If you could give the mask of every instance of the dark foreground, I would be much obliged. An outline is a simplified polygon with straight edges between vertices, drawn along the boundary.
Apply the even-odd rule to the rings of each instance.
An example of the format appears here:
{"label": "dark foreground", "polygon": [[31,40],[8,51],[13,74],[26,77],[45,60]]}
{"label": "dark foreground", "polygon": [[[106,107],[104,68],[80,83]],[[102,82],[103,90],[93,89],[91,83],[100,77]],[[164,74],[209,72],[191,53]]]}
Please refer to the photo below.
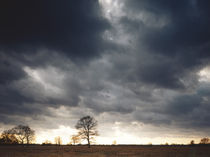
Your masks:
{"label": "dark foreground", "polygon": [[116,156],[131,157],[210,157],[210,145],[203,145],[181,146],[183,145],[175,146],[149,146],[127,145],[109,146],[105,146],[101,145],[97,146],[91,146],[93,147],[89,148],[86,146],[43,146],[39,145],[21,146],[22,145],[10,146],[0,145],[0,157],[112,157]]}

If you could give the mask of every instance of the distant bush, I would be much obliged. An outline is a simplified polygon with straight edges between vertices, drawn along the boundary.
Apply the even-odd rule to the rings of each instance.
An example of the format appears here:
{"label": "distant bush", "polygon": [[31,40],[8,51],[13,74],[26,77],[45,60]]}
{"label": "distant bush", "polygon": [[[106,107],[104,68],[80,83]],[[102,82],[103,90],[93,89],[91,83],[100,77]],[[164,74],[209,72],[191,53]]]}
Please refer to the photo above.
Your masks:
{"label": "distant bush", "polygon": [[18,144],[19,142],[15,135],[16,134],[13,134],[10,130],[6,130],[1,134],[0,139],[0,144]]}
{"label": "distant bush", "polygon": [[35,131],[30,128],[29,126],[19,125],[15,127],[14,127],[11,129],[3,131],[3,132],[0,137],[0,143],[3,144],[32,144],[32,143],[35,139]]}
{"label": "distant bush", "polygon": [[47,140],[46,141],[41,144],[43,145],[52,145],[51,141]]}
{"label": "distant bush", "polygon": [[193,139],[190,143],[192,145],[196,144],[195,143]]}
{"label": "distant bush", "polygon": [[200,142],[200,144],[210,144],[210,142],[209,138],[205,138],[207,137],[203,138],[202,138]]}

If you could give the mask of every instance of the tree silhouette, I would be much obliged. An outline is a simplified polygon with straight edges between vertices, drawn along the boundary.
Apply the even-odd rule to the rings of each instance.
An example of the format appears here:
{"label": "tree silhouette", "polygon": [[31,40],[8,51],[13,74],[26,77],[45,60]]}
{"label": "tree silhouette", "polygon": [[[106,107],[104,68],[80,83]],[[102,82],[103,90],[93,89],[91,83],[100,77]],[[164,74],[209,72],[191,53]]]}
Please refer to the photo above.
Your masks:
{"label": "tree silhouette", "polygon": [[202,138],[200,142],[200,144],[209,144],[209,140],[210,142],[209,138]]}
{"label": "tree silhouette", "polygon": [[21,144],[26,144],[24,143],[29,144],[30,144],[34,141],[35,137],[35,131],[30,128],[29,126],[19,125],[11,129],[12,133],[15,134],[16,138],[19,140]]}
{"label": "tree silhouette", "polygon": [[90,145],[92,141],[93,139],[94,141],[94,136],[98,136],[98,133],[96,129],[97,125],[97,121],[92,117],[88,116],[84,116],[86,117],[83,117],[79,120],[78,121],[75,127],[79,130],[78,135],[81,139],[83,139],[87,140],[88,146],[90,149]]}
{"label": "tree silhouette", "polygon": [[18,126],[11,128],[13,129],[6,130],[2,133],[0,139],[0,143],[11,144],[29,144],[33,142],[35,138],[35,131],[30,128],[29,126],[19,125]]}
{"label": "tree silhouette", "polygon": [[191,140],[190,144],[193,145],[195,144],[194,140]]}
{"label": "tree silhouette", "polygon": [[0,137],[0,143],[3,144],[18,144],[19,142],[15,135],[15,134],[12,133],[12,130],[7,130],[3,131],[3,132]]}

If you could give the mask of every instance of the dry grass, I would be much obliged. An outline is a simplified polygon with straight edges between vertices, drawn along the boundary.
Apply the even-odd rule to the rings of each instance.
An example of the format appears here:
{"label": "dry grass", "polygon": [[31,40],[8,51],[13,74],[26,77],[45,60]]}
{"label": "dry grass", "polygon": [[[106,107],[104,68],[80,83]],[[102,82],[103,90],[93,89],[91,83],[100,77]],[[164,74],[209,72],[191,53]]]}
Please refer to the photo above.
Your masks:
{"label": "dry grass", "polygon": [[42,146],[36,145],[32,146],[2,146],[4,145],[0,146],[0,157],[112,157],[116,156],[129,157],[210,157],[210,146],[208,145],[181,146],[134,146],[127,145],[123,146],[91,146],[93,147],[89,148],[86,146]]}

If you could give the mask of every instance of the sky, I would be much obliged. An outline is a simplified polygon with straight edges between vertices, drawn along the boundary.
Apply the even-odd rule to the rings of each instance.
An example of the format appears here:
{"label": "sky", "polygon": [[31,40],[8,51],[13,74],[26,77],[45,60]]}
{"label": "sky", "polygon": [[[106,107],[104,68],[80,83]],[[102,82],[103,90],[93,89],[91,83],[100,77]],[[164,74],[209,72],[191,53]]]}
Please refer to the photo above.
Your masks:
{"label": "sky", "polygon": [[41,143],[47,139],[54,142],[54,137],[61,136],[64,144],[69,142],[70,136],[77,133],[75,126],[80,118],[87,115],[93,116],[98,122],[98,129],[100,136],[95,139],[97,144],[111,144],[115,139],[118,144],[146,144],[151,143],[155,144],[170,143],[188,143],[192,140],[198,142],[201,138],[210,136],[210,24],[210,1],[205,0],[67,0],[58,1],[54,0],[0,0],[0,132],[19,124],[28,125],[36,131],[36,142]]}

